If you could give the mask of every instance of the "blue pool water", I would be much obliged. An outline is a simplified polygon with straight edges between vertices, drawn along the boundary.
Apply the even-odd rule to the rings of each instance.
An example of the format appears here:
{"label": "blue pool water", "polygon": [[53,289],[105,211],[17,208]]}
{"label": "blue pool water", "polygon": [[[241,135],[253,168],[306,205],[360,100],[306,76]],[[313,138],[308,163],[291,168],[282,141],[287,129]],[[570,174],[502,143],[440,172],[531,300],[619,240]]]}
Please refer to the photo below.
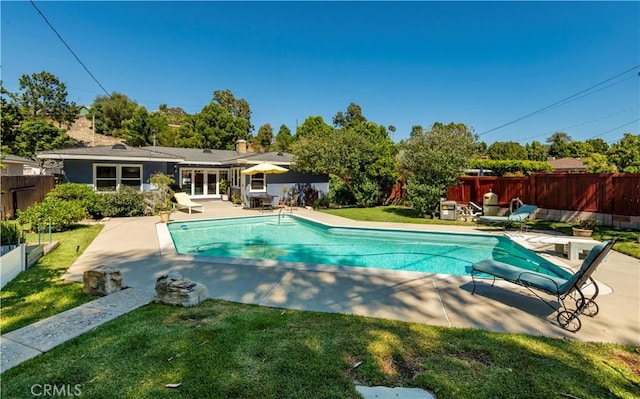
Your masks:
{"label": "blue pool water", "polygon": [[178,253],[200,256],[258,259],[274,259],[285,262],[293,262],[360,267],[457,275],[469,275],[473,263],[486,259],[494,259],[554,276],[566,278],[570,275],[562,269],[505,237],[501,236],[363,228],[331,227],[291,215],[285,215],[279,220],[277,215],[169,223],[168,228]]}

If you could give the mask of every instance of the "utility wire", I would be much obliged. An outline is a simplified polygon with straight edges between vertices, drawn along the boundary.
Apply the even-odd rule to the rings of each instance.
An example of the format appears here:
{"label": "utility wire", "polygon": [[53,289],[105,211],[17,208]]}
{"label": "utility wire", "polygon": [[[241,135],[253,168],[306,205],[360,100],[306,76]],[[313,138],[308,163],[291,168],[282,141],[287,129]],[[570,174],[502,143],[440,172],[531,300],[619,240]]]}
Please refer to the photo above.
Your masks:
{"label": "utility wire", "polygon": [[61,36],[38,7],[36,5],[33,0],[30,0],[31,5],[32,5],[44,20],[49,27],[50,27],[60,40],[85,70],[91,77],[100,87],[106,94],[107,96],[112,97],[109,93],[93,74],[81,60]]}
{"label": "utility wire", "polygon": [[559,105],[569,102],[569,100],[573,101],[579,96],[584,93],[589,91],[601,85],[619,77],[639,67],[640,65],[637,65],[616,75],[592,86],[586,89],[574,94],[554,103],[532,112],[516,119],[491,129],[479,134],[481,136],[494,131],[513,124],[524,119],[534,115],[548,110]]}
{"label": "utility wire", "polygon": [[614,131],[618,129],[634,123],[640,121],[640,118],[639,118],[632,121],[616,127],[614,128],[597,135],[594,136],[589,139],[591,139],[599,137]]}

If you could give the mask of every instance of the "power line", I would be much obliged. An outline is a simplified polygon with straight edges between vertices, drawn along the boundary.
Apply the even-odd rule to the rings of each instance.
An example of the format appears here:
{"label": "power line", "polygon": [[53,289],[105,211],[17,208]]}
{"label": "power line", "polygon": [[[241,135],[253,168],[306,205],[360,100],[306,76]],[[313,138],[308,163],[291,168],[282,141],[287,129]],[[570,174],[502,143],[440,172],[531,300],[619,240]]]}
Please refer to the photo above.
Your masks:
{"label": "power line", "polygon": [[579,123],[574,125],[553,130],[549,132],[526,137],[519,140],[524,141],[531,139],[549,135],[555,132],[562,132],[586,125],[604,120],[624,113],[633,110],[635,110],[640,107],[639,105],[633,107],[627,108],[620,111],[603,116],[599,118]]}
{"label": "power line", "polygon": [[569,100],[573,101],[577,99],[577,97],[601,85],[619,77],[639,67],[640,65],[637,65],[616,75],[579,92],[565,98],[550,105],[544,107],[511,121],[491,129],[479,134],[481,136],[494,131],[513,124],[524,119],[534,115],[548,110],[560,105],[570,102]]}
{"label": "power line", "polygon": [[80,64],[91,77],[100,87],[106,94],[106,95],[110,97],[109,93],[93,74],[81,60],[61,36],[38,7],[36,5],[33,0],[30,0],[30,2],[46,23],[53,31],[64,45]]}
{"label": "power line", "polygon": [[591,139],[599,137],[614,131],[618,129],[634,123],[640,121],[640,118],[639,118],[632,121],[616,127],[614,128],[597,135],[594,136],[589,139]]}

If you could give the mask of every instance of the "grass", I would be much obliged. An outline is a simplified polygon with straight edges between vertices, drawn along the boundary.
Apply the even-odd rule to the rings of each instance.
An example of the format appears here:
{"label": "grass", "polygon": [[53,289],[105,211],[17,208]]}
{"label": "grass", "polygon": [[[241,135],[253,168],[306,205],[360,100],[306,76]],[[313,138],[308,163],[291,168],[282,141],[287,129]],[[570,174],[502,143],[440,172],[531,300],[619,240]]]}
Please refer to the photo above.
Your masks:
{"label": "grass", "polygon": [[[21,273],[4,287],[0,293],[1,312],[0,323],[0,330],[3,334],[87,302],[96,298],[82,293],[82,283],[66,282],[60,279],[64,273],[87,247],[102,229],[103,225],[76,225],[72,230],[53,234],[52,239],[60,242],[58,247],[38,260],[32,267]],[[29,243],[38,242],[37,235],[31,234],[26,237]]]}
{"label": "grass", "polygon": [[[3,373],[0,397],[31,397],[34,384],[50,384],[60,388],[79,389],[83,397],[100,398],[358,398],[353,384],[416,387],[431,390],[439,398],[546,398],[553,397],[604,398],[640,398],[640,349],[616,344],[588,343],[477,330],[436,327],[419,324],[346,315],[287,310],[209,300],[194,308],[181,308],[151,304],[118,318]],[[1,291],[3,333],[88,301],[93,297],[81,294],[81,284],[60,282],[59,278],[98,233],[101,226],[83,226],[53,237],[62,244]],[[402,209],[390,212],[393,218],[407,218]],[[171,383],[180,384],[177,388],[165,387]]]}
{"label": "grass", "polygon": [[[634,348],[611,344],[580,343],[573,341],[463,329],[435,327],[418,324],[346,315],[286,310],[212,300],[208,300],[193,309],[151,304],[123,316],[54,349],[50,352],[3,373],[1,397],[28,397],[33,384],[79,385],[84,398],[358,398],[353,384],[416,387],[431,390],[440,398],[548,398],[552,397],[605,398],[634,398],[640,395],[640,355]],[[176,388],[166,388],[165,384],[182,384]]]}
{"label": "grass", "polygon": [[[330,209],[320,210],[323,212],[334,215],[361,221],[391,222],[400,223],[431,224],[476,226],[474,222],[451,221],[418,217],[417,213],[410,208],[398,206],[381,206],[371,208],[350,208]],[[614,245],[614,250],[636,258],[640,259],[640,231],[631,229],[603,226],[598,226],[594,229],[593,238],[600,241],[618,237],[618,242]],[[568,223],[543,221],[531,221],[527,223],[529,230],[545,230],[558,231],[570,235],[572,234],[571,229],[573,225]]]}

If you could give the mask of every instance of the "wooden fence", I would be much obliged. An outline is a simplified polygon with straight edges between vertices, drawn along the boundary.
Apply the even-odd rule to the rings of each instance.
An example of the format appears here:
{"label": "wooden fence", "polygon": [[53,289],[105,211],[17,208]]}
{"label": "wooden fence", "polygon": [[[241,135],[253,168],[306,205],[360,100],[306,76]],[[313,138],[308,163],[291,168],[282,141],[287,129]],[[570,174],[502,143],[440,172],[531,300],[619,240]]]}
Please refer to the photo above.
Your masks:
{"label": "wooden fence", "polygon": [[18,209],[23,210],[37,202],[41,202],[49,191],[55,187],[55,176],[23,175],[18,176],[0,176],[0,207],[1,218],[14,217]]}
{"label": "wooden fence", "polygon": [[465,203],[471,201],[482,206],[483,196],[490,191],[497,194],[500,207],[508,207],[511,200],[518,197],[525,203],[534,204],[540,208],[575,211],[594,212],[608,214],[630,216],[640,216],[640,174],[586,174],[582,173],[574,174],[565,173],[551,174],[542,173],[524,177],[461,177],[461,183],[448,189],[447,199]]}

